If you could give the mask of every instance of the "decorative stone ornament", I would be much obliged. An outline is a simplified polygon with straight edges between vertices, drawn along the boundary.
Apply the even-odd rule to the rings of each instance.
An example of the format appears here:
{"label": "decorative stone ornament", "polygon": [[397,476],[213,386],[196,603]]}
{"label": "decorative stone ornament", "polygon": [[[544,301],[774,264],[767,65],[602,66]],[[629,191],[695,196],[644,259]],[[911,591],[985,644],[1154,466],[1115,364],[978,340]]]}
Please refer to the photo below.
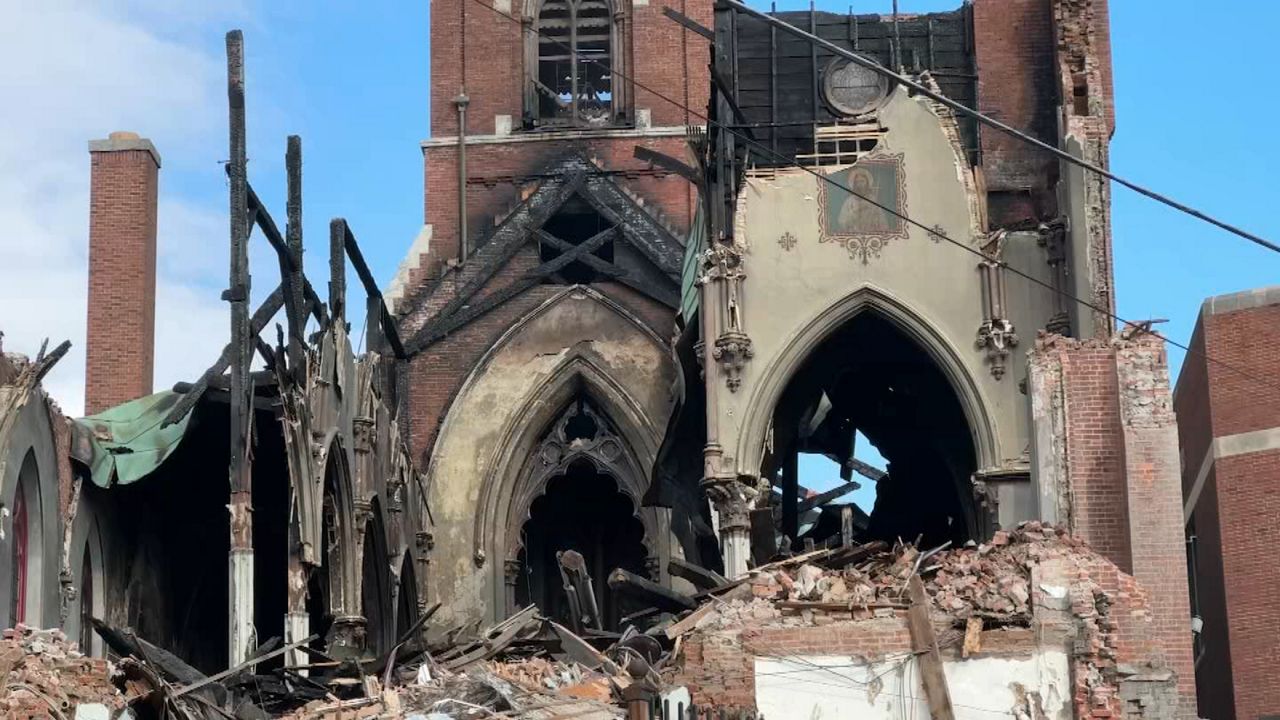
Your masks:
{"label": "decorative stone ornament", "polygon": [[[887,97],[891,88],[890,82],[885,75],[846,58],[836,58],[826,68],[823,78],[823,97],[827,104],[839,114],[851,117],[861,116],[876,110]],[[870,62],[875,61],[860,55]]]}
{"label": "decorative stone ornament", "polygon": [[750,338],[743,333],[737,332],[728,332],[721,335],[716,341],[713,351],[713,356],[723,368],[726,384],[730,392],[736,392],[741,385],[741,375],[747,361],[753,357],[753,351]]}

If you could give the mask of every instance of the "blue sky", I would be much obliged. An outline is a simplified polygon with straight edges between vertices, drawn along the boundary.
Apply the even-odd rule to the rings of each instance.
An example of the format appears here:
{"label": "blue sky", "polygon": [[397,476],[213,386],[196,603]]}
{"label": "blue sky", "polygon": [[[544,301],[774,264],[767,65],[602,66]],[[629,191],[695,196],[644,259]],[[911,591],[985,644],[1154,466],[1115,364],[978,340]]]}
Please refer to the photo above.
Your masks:
{"label": "blue sky", "polygon": [[[226,191],[222,164],[227,154],[223,35],[232,26],[246,31],[250,179],[283,226],[283,157],[286,134],[303,135],[305,229],[308,270],[323,284],[328,220],[339,215],[348,218],[380,283],[389,281],[422,223],[422,160],[418,143],[429,135],[429,5],[424,1],[171,3],[166,0],[47,1],[20,5],[8,20],[12,38],[0,50],[0,83],[15,101],[0,120],[0,254],[0,322],[6,349],[34,353],[41,337],[70,338],[77,348],[47,383],[69,412],[79,412],[82,402],[88,158],[84,142],[124,128],[153,139],[163,157],[156,388],[194,377],[213,360],[226,336],[226,310],[216,297],[226,282]],[[1231,34],[1216,44],[1188,43],[1204,36],[1202,3],[1189,0],[1111,2],[1118,129],[1112,147],[1112,170],[1274,240],[1280,238],[1273,173],[1280,160],[1272,129],[1280,104],[1260,73],[1270,66],[1271,29],[1280,23],[1280,2],[1241,0],[1233,5]],[[1120,315],[1130,318],[1170,318],[1163,330],[1177,341],[1189,340],[1199,303],[1205,296],[1278,282],[1280,257],[1120,188],[1114,193],[1114,248]],[[259,298],[276,283],[274,260],[259,237],[251,257]],[[955,8],[955,1],[899,0],[903,13]],[[853,2],[857,12],[888,12],[890,0]],[[826,487],[821,463],[806,463],[812,486]],[[1171,362],[1178,367],[1182,353],[1171,347]],[[844,12],[849,2],[820,4]],[[799,9],[808,4],[780,3],[780,9]]]}

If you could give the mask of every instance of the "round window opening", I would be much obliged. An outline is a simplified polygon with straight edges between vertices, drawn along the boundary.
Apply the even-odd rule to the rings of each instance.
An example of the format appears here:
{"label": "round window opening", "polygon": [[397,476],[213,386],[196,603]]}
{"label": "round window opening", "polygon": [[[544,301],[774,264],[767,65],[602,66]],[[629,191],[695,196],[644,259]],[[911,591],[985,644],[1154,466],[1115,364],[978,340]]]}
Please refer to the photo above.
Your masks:
{"label": "round window opening", "polygon": [[838,113],[850,116],[862,115],[875,110],[887,96],[891,88],[890,79],[876,71],[845,58],[836,58],[828,65],[823,82],[825,100]]}

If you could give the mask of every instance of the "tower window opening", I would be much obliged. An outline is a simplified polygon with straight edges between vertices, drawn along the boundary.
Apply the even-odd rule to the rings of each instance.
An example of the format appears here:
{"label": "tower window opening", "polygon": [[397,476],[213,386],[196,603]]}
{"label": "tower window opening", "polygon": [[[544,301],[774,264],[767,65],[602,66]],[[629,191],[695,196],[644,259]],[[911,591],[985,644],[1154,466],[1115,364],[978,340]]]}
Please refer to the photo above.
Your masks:
{"label": "tower window opening", "polygon": [[612,123],[615,117],[613,75],[615,20],[608,0],[546,0],[541,7],[535,27],[537,62],[532,84],[536,101],[530,109],[536,110],[537,122],[543,125],[603,126]]}

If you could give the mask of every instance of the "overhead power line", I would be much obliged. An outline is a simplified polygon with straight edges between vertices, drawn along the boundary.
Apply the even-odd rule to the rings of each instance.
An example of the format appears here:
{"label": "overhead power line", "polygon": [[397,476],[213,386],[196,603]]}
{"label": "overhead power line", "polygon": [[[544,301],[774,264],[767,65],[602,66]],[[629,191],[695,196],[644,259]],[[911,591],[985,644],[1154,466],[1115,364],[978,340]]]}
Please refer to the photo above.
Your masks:
{"label": "overhead power line", "polygon": [[[1052,285],[1011,265],[1007,261],[991,257],[963,242],[950,237],[940,229],[929,226],[848,187],[828,175],[813,170],[757,141],[729,125],[719,122],[640,82],[633,77],[594,58],[581,58],[587,62],[608,70],[641,89],[685,112],[690,116],[722,130],[786,165],[803,171],[928,233],[930,237],[947,242],[987,262],[993,263],[1010,272],[1079,305],[1094,311],[1135,331],[1145,331],[1192,356],[1199,356],[1210,362],[1252,381],[1280,389],[1280,384],[1237,367],[1170,338],[1135,321],[1128,320],[1109,310]],[[522,21],[482,0],[471,1],[523,28]],[[537,35],[570,52],[571,48],[560,40],[538,31]]]}
{"label": "overhead power line", "polygon": [[751,8],[738,0],[720,0],[726,5],[763,21],[776,28],[810,42],[877,73],[957,112],[1082,168],[1107,178],[1140,194],[1211,224],[1272,251],[1280,253],[1280,246],[1252,233],[1200,211],[1160,193],[1119,176],[1104,168],[1069,153],[951,99],[902,74],[769,14]]}

